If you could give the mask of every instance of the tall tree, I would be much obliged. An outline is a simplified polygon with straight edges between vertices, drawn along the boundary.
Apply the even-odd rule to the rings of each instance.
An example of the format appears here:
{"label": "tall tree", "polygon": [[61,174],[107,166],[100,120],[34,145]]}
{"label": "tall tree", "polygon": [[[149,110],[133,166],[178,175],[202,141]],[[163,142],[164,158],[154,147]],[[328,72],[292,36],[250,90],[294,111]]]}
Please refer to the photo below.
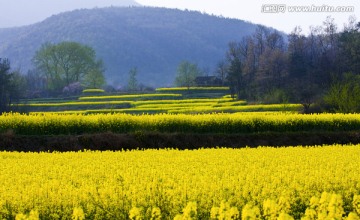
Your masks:
{"label": "tall tree", "polygon": [[4,59],[0,58],[0,114],[3,112],[9,111],[14,100],[19,99],[24,94],[25,88],[25,81],[24,77],[19,74],[21,73],[15,72],[10,72],[11,66],[10,68],[10,63],[8,59]]}
{"label": "tall tree", "polygon": [[9,102],[9,92],[8,92],[11,80],[11,76],[12,77],[9,71],[10,69],[10,63],[8,59],[1,59],[0,57],[0,113],[1,113],[8,110]]}
{"label": "tall tree", "polygon": [[89,88],[101,88],[105,85],[106,81],[103,72],[104,70],[102,61],[98,61],[96,65],[97,65],[97,68],[94,68],[89,71],[84,77],[83,84],[84,87]]}
{"label": "tall tree", "polygon": [[234,98],[236,94],[238,99],[247,99],[249,95],[248,94],[249,90],[247,90],[248,86],[250,83],[250,75],[245,75],[243,71],[243,67],[241,59],[241,49],[237,43],[233,42],[229,44],[229,49],[227,53],[227,57],[229,65],[228,71],[227,74],[227,81],[229,82],[231,94],[233,98]]}
{"label": "tall tree", "polygon": [[223,60],[221,61],[217,64],[217,66],[216,73],[221,80],[222,85],[224,85],[226,80],[226,76],[228,67],[225,61]]}
{"label": "tall tree", "polygon": [[297,26],[289,36],[289,46],[288,50],[289,56],[289,71],[290,77],[297,79],[305,78],[306,74],[306,36],[302,34],[302,30],[301,27]]}
{"label": "tall tree", "polygon": [[45,44],[41,46],[40,50],[38,50],[33,58],[33,62],[38,69],[48,81],[48,89],[54,91],[61,91],[66,86],[72,83],[82,81],[87,74],[91,72],[102,72],[103,70],[99,60],[96,60],[96,52],[90,47],[74,42],[64,42],[57,44]]}
{"label": "tall tree", "polygon": [[136,91],[138,88],[137,77],[136,79],[137,73],[137,68],[135,67],[133,68],[129,71],[129,73],[128,90],[131,91]]}
{"label": "tall tree", "polygon": [[200,75],[200,71],[201,72],[196,64],[191,63],[187,61],[182,61],[178,67],[177,71],[177,75],[175,81],[176,86],[183,87],[187,87],[188,89],[196,84],[195,81],[196,77]]}
{"label": "tall tree", "polygon": [[[233,76],[228,78],[233,80],[232,84],[234,88],[232,90],[236,93],[241,93],[242,98],[254,100],[265,95],[271,91],[280,87],[283,86],[282,80],[287,74],[287,64],[288,58],[286,52],[286,44],[283,35],[276,31],[272,31],[263,26],[258,26],[254,34],[253,35],[242,38],[239,43],[233,42],[229,43],[229,48],[227,55],[228,66],[241,66],[241,74],[234,78],[234,71],[232,74]],[[240,67],[237,68],[240,73]],[[238,80],[238,84],[234,82]],[[236,87],[240,87],[237,90]]]}
{"label": "tall tree", "polygon": [[48,91],[61,90],[63,86],[63,85],[61,77],[59,60],[56,51],[56,46],[48,43],[42,45],[40,49],[38,50],[33,58],[33,62],[35,65],[38,72],[46,79],[47,87]]}
{"label": "tall tree", "polygon": [[227,81],[229,81],[231,94],[234,99],[236,93],[237,98],[240,99],[242,98],[245,99],[247,98],[245,86],[244,78],[242,74],[242,65],[240,59],[236,57],[230,61],[230,65],[228,70]]}
{"label": "tall tree", "polygon": [[34,69],[30,70],[29,70],[25,76],[26,85],[27,91],[27,96],[30,98],[40,97],[40,96],[44,95],[46,88],[46,78],[39,73],[39,72]]}
{"label": "tall tree", "polygon": [[265,44],[265,48],[257,59],[258,61],[256,69],[257,80],[256,81],[258,87],[261,87],[261,89],[257,89],[258,96],[263,96],[275,90],[281,90],[284,86],[284,79],[288,72],[287,69],[287,64],[288,58],[286,52],[284,40],[283,36],[277,31],[273,31],[266,35]]}
{"label": "tall tree", "polygon": [[259,78],[258,80],[258,84],[264,87],[261,91],[268,92],[275,88],[280,89],[284,84],[284,80],[287,73],[287,56],[286,52],[278,48],[271,49],[267,47],[264,52],[260,57],[258,70],[257,74]]}
{"label": "tall tree", "polygon": [[19,101],[19,99],[25,97],[26,93],[27,84],[25,76],[21,74],[19,70],[18,70],[11,72],[11,80],[9,86],[9,103],[11,103]]}
{"label": "tall tree", "polygon": [[356,23],[355,17],[351,17],[349,20],[349,24],[346,26],[345,30],[341,33],[339,39],[340,43],[340,53],[339,57],[340,57],[339,63],[342,67],[342,71],[345,72],[354,72],[352,73],[360,74],[360,22]]}

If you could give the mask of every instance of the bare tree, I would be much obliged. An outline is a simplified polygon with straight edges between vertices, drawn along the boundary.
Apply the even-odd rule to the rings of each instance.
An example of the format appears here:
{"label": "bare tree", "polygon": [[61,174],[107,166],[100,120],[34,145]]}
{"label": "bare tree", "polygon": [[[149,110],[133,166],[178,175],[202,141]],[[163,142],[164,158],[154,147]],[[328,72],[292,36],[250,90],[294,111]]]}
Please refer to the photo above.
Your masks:
{"label": "bare tree", "polygon": [[217,67],[216,72],[220,79],[221,79],[222,85],[224,85],[226,80],[226,76],[228,68],[227,63],[224,60],[220,61],[217,65]]}

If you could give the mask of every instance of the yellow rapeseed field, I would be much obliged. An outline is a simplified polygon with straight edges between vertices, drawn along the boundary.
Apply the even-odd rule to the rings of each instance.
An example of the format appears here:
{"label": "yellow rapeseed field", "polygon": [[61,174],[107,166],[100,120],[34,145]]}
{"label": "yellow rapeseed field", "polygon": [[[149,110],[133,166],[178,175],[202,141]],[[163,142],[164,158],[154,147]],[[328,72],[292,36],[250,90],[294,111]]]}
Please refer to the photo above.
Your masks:
{"label": "yellow rapeseed field", "polygon": [[144,115],[114,114],[92,114],[88,115],[66,114],[51,114],[47,113],[39,114],[31,114],[29,115],[14,113],[0,115],[0,132],[12,131],[16,134],[31,135],[35,135],[80,134],[85,133],[108,132],[123,133],[141,131],[158,132],[201,133],[245,133],[268,132],[323,132],[356,131],[360,130],[360,114],[321,114],[307,115],[287,113],[240,113],[228,114],[224,113],[212,114],[196,114],[192,115],[184,114],[166,114]]}
{"label": "yellow rapeseed field", "polygon": [[145,98],[177,98],[182,97],[182,94],[131,94],[129,95],[121,95],[103,96],[89,96],[79,97],[79,100],[99,100],[116,99],[128,99]]}
{"label": "yellow rapeseed field", "polygon": [[0,219],[74,219],[305,219],[359,219],[360,209],[360,145],[335,146],[273,148],[263,147],[252,149],[203,149],[191,151],[167,150],[157,150],[109,152],[29,153],[0,152]]}
{"label": "yellow rapeseed field", "polygon": [[221,91],[229,91],[230,89],[230,88],[225,86],[223,87],[188,87],[181,87],[163,88],[158,88],[155,90],[159,92],[172,91],[184,91],[191,90],[189,91],[196,90],[201,90],[212,91],[216,90]]}

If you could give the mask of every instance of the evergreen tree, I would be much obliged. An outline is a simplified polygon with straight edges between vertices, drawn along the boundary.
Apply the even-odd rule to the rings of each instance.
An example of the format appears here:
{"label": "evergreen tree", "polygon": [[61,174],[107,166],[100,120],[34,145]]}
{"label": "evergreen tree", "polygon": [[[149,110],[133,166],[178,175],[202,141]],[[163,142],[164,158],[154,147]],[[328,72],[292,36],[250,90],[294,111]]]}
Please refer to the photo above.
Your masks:
{"label": "evergreen tree", "polygon": [[128,90],[132,92],[137,90],[138,88],[137,77],[136,79],[137,73],[137,68],[135,67],[133,68],[129,71],[129,73]]}

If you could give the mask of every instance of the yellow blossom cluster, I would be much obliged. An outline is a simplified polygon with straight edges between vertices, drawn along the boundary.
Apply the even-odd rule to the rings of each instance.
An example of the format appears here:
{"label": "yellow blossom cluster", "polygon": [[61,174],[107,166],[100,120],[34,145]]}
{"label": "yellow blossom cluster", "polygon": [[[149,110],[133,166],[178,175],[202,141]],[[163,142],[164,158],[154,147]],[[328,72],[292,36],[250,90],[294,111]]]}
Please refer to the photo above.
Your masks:
{"label": "yellow blossom cluster", "polygon": [[144,115],[114,114],[92,114],[88,115],[66,114],[54,114],[48,113],[24,115],[26,114],[11,113],[0,115],[0,133],[9,131],[13,131],[15,134],[30,135],[40,135],[75,134],[105,132],[124,133],[141,131],[170,133],[174,132],[183,133],[221,133],[232,134],[247,133],[270,132],[327,132],[356,131],[360,129],[360,114],[321,114],[307,115],[284,113],[241,113],[229,114],[223,113],[187,115],[188,114],[166,114]]}
{"label": "yellow blossom cluster", "polygon": [[316,219],[359,219],[360,209],[360,145],[333,145],[331,146],[272,148],[268,147],[233,149],[220,148],[178,151],[174,149],[134,151],[105,152],[91,151],[56,153],[43,152],[39,153],[0,152],[0,219],[215,219],[301,219],[305,220]]}

